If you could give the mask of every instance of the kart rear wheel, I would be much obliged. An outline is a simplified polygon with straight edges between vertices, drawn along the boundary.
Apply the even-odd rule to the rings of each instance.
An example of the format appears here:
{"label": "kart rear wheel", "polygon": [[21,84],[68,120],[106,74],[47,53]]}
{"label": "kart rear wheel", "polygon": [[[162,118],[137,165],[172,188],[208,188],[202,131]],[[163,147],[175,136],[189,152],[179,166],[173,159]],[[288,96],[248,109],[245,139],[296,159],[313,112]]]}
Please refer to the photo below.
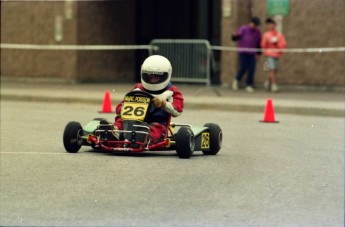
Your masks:
{"label": "kart rear wheel", "polygon": [[83,141],[82,137],[83,135],[83,131],[82,127],[79,122],[71,121],[73,122],[70,122],[66,125],[63,136],[63,143],[66,151],[70,153],[77,153],[81,147]]}
{"label": "kart rear wheel", "polygon": [[209,129],[210,137],[210,150],[206,151],[203,151],[203,154],[206,155],[216,155],[219,151],[221,149],[222,143],[222,131],[219,125],[212,123],[208,123],[203,126],[206,127]]}
{"label": "kart rear wheel", "polygon": [[192,131],[189,127],[181,127],[177,133],[176,136],[176,151],[179,157],[180,158],[187,159],[191,157],[194,151],[195,144],[195,140],[194,135]]}

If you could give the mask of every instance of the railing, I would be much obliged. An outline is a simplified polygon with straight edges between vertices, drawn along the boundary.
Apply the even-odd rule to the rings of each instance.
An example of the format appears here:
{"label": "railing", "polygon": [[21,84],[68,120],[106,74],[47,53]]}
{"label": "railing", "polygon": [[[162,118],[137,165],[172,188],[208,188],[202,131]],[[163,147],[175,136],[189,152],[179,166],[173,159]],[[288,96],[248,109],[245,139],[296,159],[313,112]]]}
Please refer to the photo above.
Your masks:
{"label": "railing", "polygon": [[211,82],[210,78],[211,50],[209,42],[207,40],[203,40],[169,39],[155,39],[151,41],[150,45],[154,47],[149,50],[150,55],[162,55],[168,58],[173,66],[173,72],[172,81],[180,82],[195,83],[203,83],[209,86]]}

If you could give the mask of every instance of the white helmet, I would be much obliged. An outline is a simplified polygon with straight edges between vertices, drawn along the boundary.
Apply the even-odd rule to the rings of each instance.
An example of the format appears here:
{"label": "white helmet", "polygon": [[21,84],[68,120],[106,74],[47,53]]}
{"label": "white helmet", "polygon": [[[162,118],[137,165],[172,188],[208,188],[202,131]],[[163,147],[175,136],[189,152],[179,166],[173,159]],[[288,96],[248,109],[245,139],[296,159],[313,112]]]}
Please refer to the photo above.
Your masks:
{"label": "white helmet", "polygon": [[155,55],[148,57],[143,63],[141,67],[141,81],[143,86],[146,90],[153,91],[158,91],[163,89],[167,87],[170,82],[172,71],[172,67],[170,61],[166,58],[162,56],[158,55]]}

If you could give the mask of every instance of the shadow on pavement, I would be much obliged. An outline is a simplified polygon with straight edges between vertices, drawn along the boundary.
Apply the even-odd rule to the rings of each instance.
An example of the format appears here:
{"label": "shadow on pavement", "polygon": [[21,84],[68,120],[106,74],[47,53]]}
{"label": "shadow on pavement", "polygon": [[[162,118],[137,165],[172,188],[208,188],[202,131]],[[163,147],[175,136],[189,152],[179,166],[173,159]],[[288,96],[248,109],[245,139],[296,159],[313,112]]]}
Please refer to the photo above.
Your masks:
{"label": "shadow on pavement", "polygon": [[[90,149],[83,152],[89,153],[93,153],[111,156],[131,157],[136,158],[155,157],[169,157],[178,158],[178,157],[175,151],[152,151],[136,153],[128,153],[122,152],[124,153],[116,152],[112,152],[101,150],[96,150]],[[202,152],[194,152],[192,157],[204,156]]]}

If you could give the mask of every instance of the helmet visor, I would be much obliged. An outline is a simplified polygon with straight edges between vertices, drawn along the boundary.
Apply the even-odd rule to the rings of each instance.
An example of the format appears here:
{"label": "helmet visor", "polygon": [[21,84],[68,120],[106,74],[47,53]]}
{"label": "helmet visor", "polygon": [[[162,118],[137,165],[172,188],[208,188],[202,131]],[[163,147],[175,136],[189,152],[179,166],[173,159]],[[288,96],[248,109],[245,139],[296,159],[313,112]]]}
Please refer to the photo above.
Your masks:
{"label": "helmet visor", "polygon": [[165,72],[162,74],[160,75],[156,74],[144,73],[146,72],[142,73],[142,77],[143,81],[147,82],[145,83],[154,84],[159,84],[165,82],[168,78],[168,74],[169,73]]}

